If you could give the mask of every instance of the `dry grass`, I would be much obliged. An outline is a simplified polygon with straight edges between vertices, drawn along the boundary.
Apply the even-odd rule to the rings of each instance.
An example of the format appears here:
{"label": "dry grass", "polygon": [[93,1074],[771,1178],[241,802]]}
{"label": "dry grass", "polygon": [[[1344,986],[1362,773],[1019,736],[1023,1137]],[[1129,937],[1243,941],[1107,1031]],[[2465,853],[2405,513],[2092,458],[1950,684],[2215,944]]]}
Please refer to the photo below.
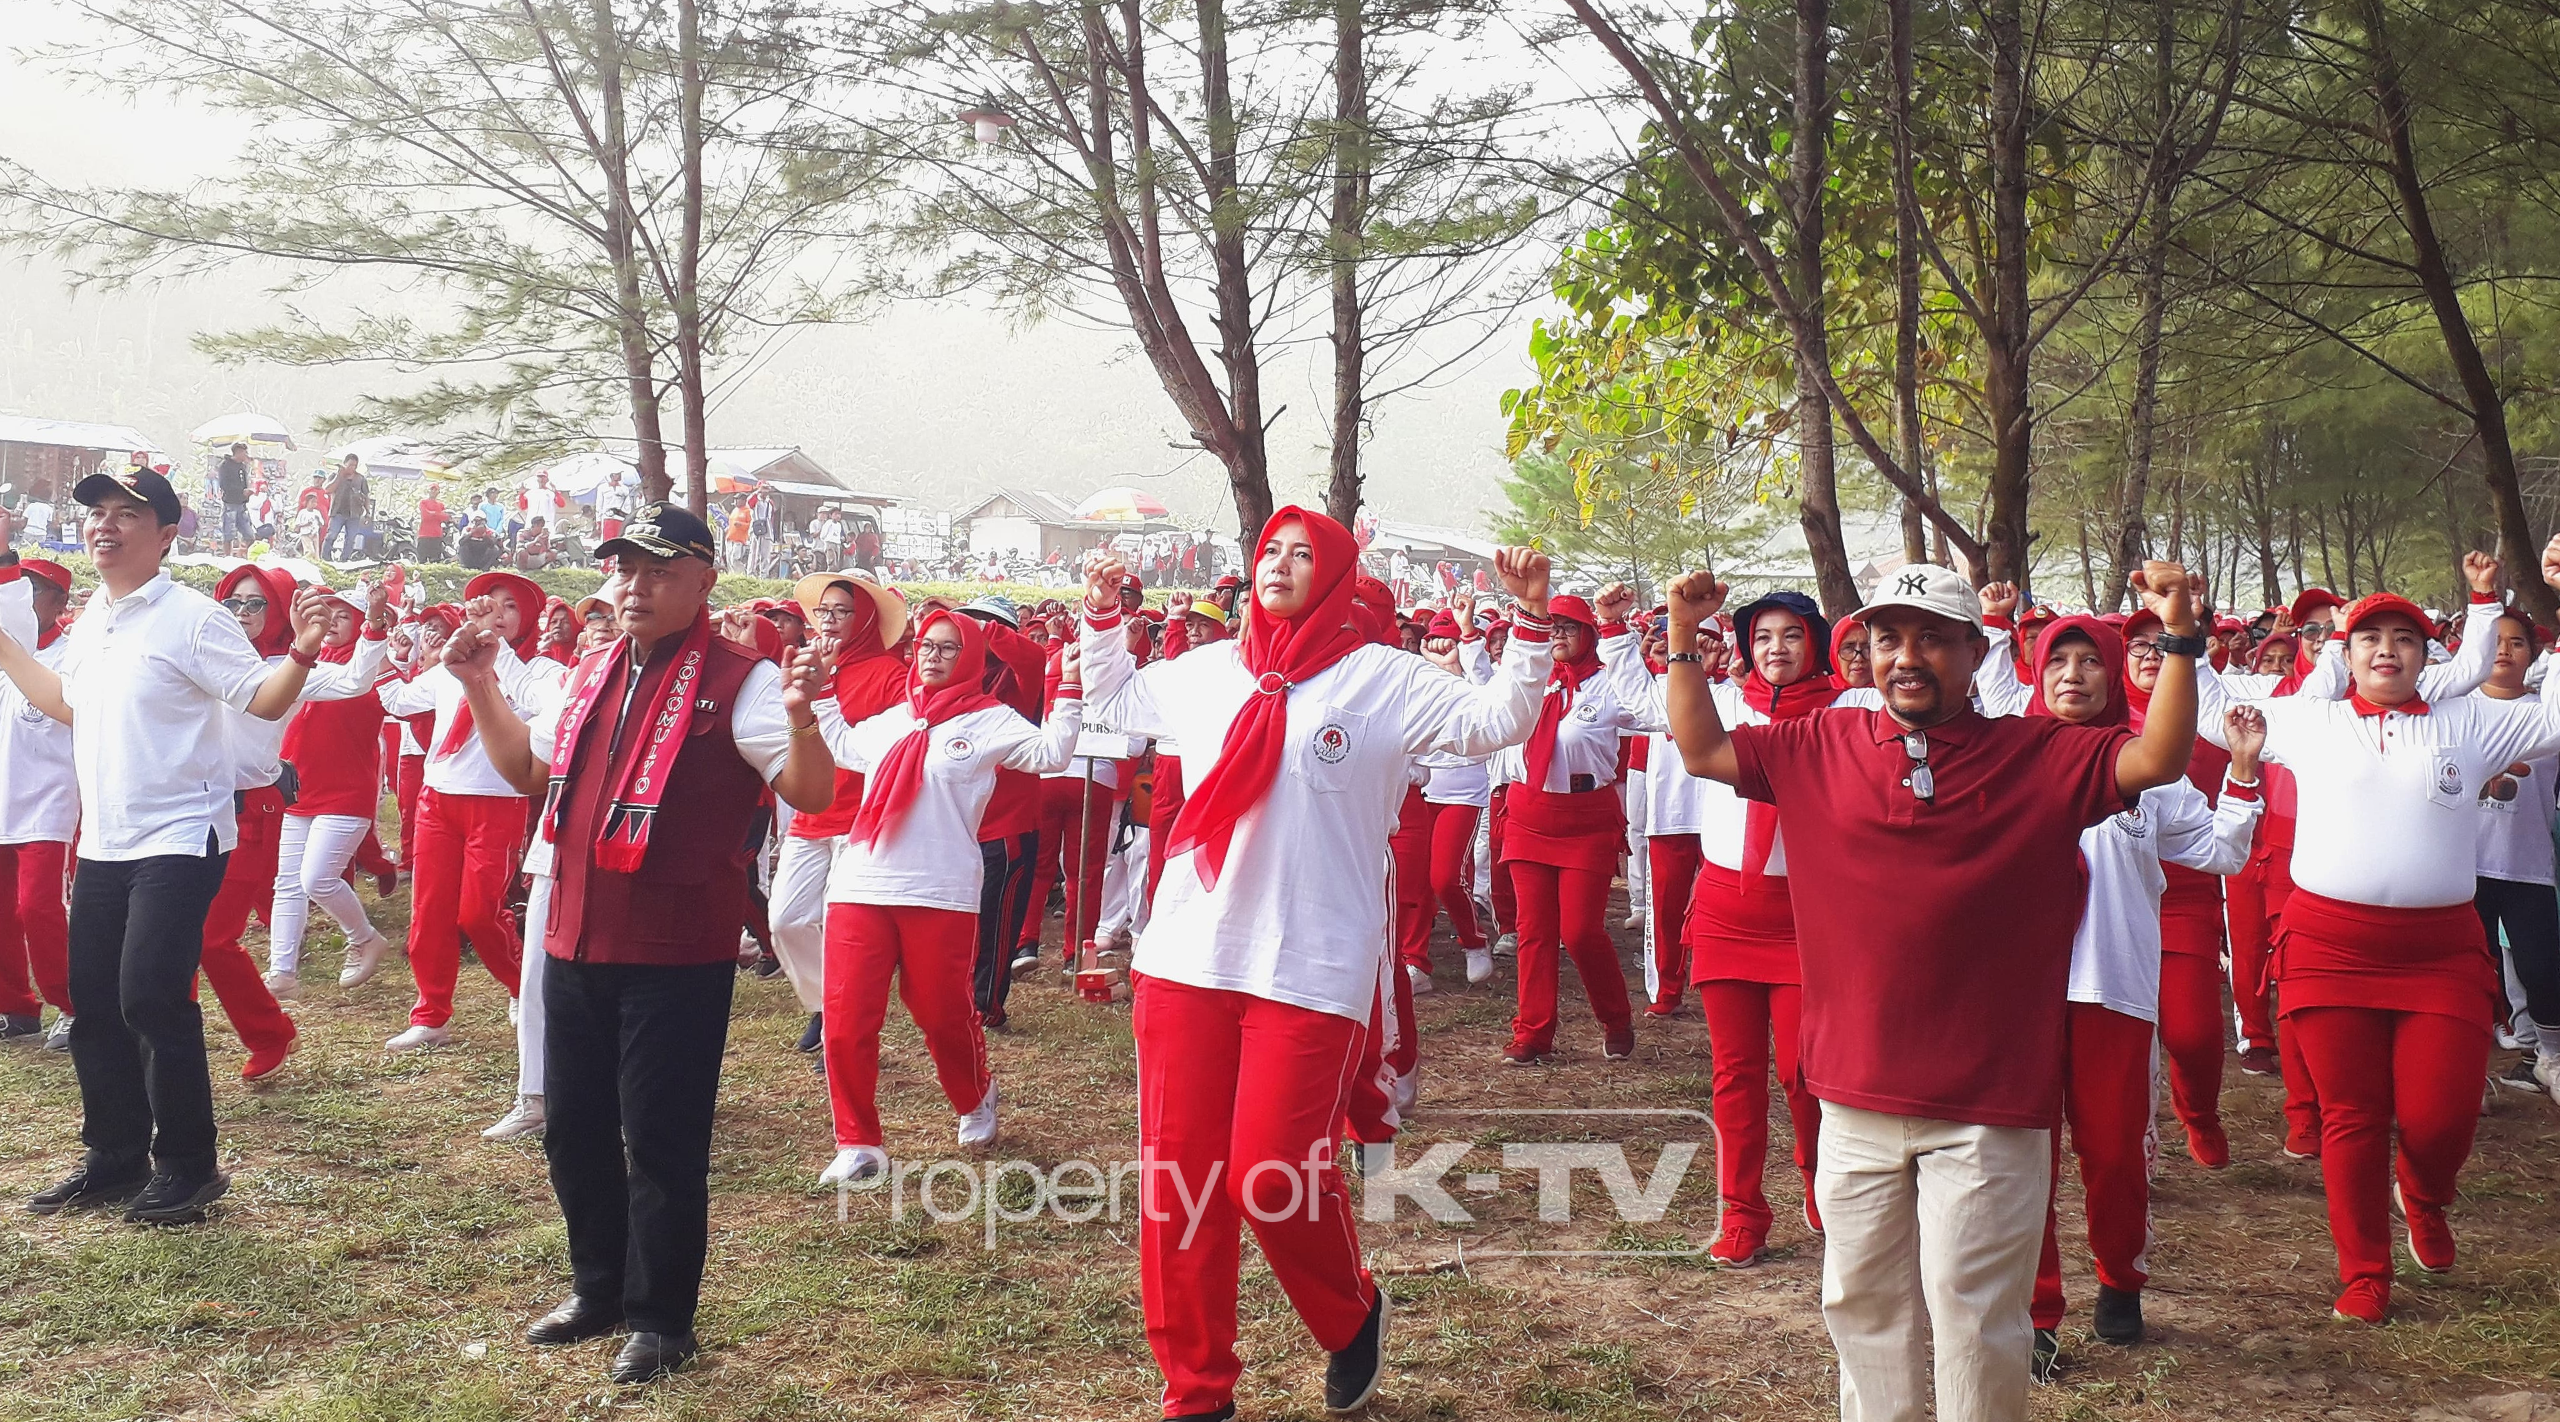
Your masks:
{"label": "dry grass", "polygon": [[[1126,1224],[1011,1223],[988,1250],[977,1225],[894,1218],[878,1195],[838,1204],[809,1185],[829,1152],[823,1084],[789,1048],[801,1022],[783,983],[742,981],[724,1082],[701,1366],[666,1386],[625,1394],[600,1383],[609,1344],[538,1353],[516,1341],[524,1323],[565,1289],[564,1241],[534,1144],[486,1145],[475,1133],[509,1103],[514,1062],[499,989],[467,965],[453,1049],[390,1062],[379,1046],[405,1019],[407,982],[396,966],[354,996],[315,986],[300,1009],[304,1045],[274,1088],[216,1087],[234,1190],[213,1227],[152,1233],[101,1220],[6,1217],[0,1245],[0,1418],[791,1418],[1146,1418],[1157,1392],[1137,1305],[1135,1237]],[[2125,1352],[2086,1339],[2087,1265],[2070,1186],[2064,1204],[2072,1370],[2034,1403],[2039,1419],[2403,1418],[2422,1405],[2517,1389],[2560,1390],[2560,1246],[2550,1182],[2560,1109],[2511,1096],[2484,1125],[2459,1211],[2463,1266],[2443,1279],[2402,1275],[2395,1324],[2370,1331],[2327,1323],[2332,1274],[2315,1173],[2276,1154],[2276,1087],[2234,1072],[2225,1097],[2239,1164],[2211,1177],[2173,1150],[2159,1173],[2150,1343]],[[1703,1148],[1660,1224],[1538,1224],[1533,1180],[1515,1170],[1489,1198],[1457,1192],[1480,1221],[1461,1230],[1402,1215],[1363,1234],[1380,1268],[1424,1269],[1466,1256],[1463,1271],[1403,1274],[1381,1418],[1812,1418],[1831,1415],[1834,1380],[1817,1310],[1819,1244],[1788,1220],[1796,1191],[1780,1179],[1776,1260],[1750,1273],[1717,1272],[1688,1257],[1490,1259],[1502,1247],[1656,1249],[1703,1246],[1713,1231],[1712,1162]],[[1702,1108],[1709,1064],[1695,1015],[1646,1029],[1635,1061],[1604,1065],[1587,1011],[1569,1007],[1558,1064],[1526,1073],[1500,1067],[1509,975],[1469,992],[1453,985],[1423,999],[1425,1100],[1403,1152],[1439,1139],[1627,1139],[1640,1184],[1666,1139],[1706,1140],[1702,1126],[1556,1117],[1501,1129],[1479,1107]],[[1084,1006],[1045,976],[1016,986],[1014,1024],[991,1047],[1007,1103],[1001,1154],[1046,1163],[1135,1153],[1127,1009]],[[0,1195],[32,1191],[74,1158],[78,1106],[66,1057],[1,1054]],[[1242,1318],[1246,1417],[1320,1418],[1320,1357],[1249,1251]],[[893,1150],[942,1155],[952,1126],[913,1028],[893,1012],[882,1089]],[[1579,1220],[1607,1216],[1588,1180],[1575,1194]],[[228,1079],[241,1055],[224,1035],[215,1068]],[[335,944],[314,941],[315,982]]]}

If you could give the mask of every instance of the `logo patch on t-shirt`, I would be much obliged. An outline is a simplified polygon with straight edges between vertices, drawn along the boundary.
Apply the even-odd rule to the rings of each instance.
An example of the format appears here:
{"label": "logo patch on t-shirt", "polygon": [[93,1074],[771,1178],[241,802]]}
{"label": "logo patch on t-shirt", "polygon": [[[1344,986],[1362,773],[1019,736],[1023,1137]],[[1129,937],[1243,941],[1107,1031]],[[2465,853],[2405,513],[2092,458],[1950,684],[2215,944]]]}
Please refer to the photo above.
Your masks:
{"label": "logo patch on t-shirt", "polygon": [[2142,807],[2137,806],[2117,814],[2114,818],[2117,827],[2127,836],[2139,840],[2148,837],[2148,826]]}
{"label": "logo patch on t-shirt", "polygon": [[22,723],[32,726],[40,725],[48,718],[45,712],[31,704],[22,704],[17,714]]}
{"label": "logo patch on t-shirt", "polygon": [[1317,759],[1328,765],[1341,763],[1351,751],[1351,741],[1347,730],[1339,724],[1328,723],[1318,729],[1312,738],[1311,749]]}
{"label": "logo patch on t-shirt", "polygon": [[1576,719],[1587,724],[1597,721],[1599,714],[1598,704],[1584,699],[1577,704],[1573,713]]}
{"label": "logo patch on t-shirt", "polygon": [[955,761],[965,762],[971,758],[974,753],[974,744],[966,737],[954,736],[944,742],[944,752],[947,757]]}
{"label": "logo patch on t-shirt", "polygon": [[2463,778],[2458,760],[2450,755],[2439,754],[2435,759],[2434,780],[2435,791],[2439,796],[2458,797],[2463,787]]}

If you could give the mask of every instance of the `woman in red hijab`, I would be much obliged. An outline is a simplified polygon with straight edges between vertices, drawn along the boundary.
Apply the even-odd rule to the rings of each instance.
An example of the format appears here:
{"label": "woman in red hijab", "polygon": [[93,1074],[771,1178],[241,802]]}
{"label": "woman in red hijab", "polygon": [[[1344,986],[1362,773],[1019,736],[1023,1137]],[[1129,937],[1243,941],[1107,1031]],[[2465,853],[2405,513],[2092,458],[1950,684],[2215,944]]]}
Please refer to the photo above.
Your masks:
{"label": "woman in red hijab", "polygon": [[[921,1032],[947,1099],[959,1118],[958,1145],[985,1146],[995,1140],[997,1103],[973,992],[984,868],[978,827],[1001,768],[1038,773],[1065,765],[1082,725],[1078,656],[1070,648],[1056,705],[1045,726],[1036,726],[985,686],[988,637],[976,621],[953,612],[929,613],[915,641],[915,660],[902,704],[850,725],[834,697],[816,703],[817,723],[838,766],[867,776],[860,807],[828,878],[824,1061],[833,1106],[837,1154],[818,1182],[866,1187],[882,1183],[888,1164],[876,1100],[879,1042],[892,977]],[[824,651],[808,647],[800,662],[824,669]]]}
{"label": "woman in red hijab", "polygon": [[1362,1265],[1349,1201],[1334,1161],[1367,1026],[1389,970],[1388,836],[1414,760],[1433,751],[1485,755],[1528,734],[1548,672],[1547,558],[1526,549],[1501,549],[1495,561],[1522,611],[1510,654],[1492,684],[1476,687],[1402,651],[1371,644],[1352,604],[1358,547],[1348,531],[1321,513],[1282,508],[1254,544],[1253,604],[1242,635],[1138,670],[1119,631],[1119,561],[1106,555],[1089,572],[1083,641],[1094,720],[1123,733],[1178,738],[1189,784],[1153,913],[1132,957],[1142,1171],[1141,1271],[1148,1340],[1165,1378],[1165,1417],[1232,1417],[1240,1231],[1248,1222],[1298,1314],[1327,1353],[1326,1406],[1338,1411],[1365,1405],[1383,1373],[1386,1296]]}

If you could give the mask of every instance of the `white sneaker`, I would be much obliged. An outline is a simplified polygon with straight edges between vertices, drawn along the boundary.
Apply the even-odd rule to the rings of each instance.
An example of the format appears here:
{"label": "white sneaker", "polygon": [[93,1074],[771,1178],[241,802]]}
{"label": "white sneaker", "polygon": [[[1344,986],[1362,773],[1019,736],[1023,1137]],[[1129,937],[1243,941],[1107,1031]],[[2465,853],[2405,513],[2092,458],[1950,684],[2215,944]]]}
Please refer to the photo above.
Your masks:
{"label": "white sneaker", "polygon": [[1413,995],[1417,996],[1429,993],[1435,990],[1435,986],[1428,972],[1417,965],[1407,964],[1404,969],[1411,983],[1410,990]]}
{"label": "white sneaker", "polygon": [[350,989],[363,985],[378,971],[390,947],[388,936],[378,933],[363,942],[350,942],[339,980],[340,988]]}
{"label": "white sneaker", "polygon": [[264,976],[264,985],[279,1002],[289,1002],[299,1000],[299,979],[295,973],[286,971],[271,971]]}
{"label": "white sneaker", "polygon": [[446,1027],[413,1025],[406,1030],[385,1042],[385,1051],[395,1055],[428,1048],[439,1048],[449,1044],[450,1032]]}
{"label": "white sneaker", "polygon": [[510,997],[506,1011],[507,1020],[511,1027],[520,1027],[522,1022],[520,997]]}
{"label": "white sneaker", "polygon": [[1391,1100],[1400,1116],[1410,1114],[1418,1101],[1418,1069],[1399,1074],[1391,1095]]}
{"label": "white sneaker", "polygon": [[820,1187],[840,1187],[854,1189],[873,1189],[884,1183],[888,1172],[889,1160],[884,1150],[877,1146],[841,1147],[831,1164],[818,1177]]}
{"label": "white sneaker", "polygon": [[984,1098],[976,1108],[959,1118],[957,1141],[961,1147],[975,1147],[991,1144],[997,1136],[997,1089],[992,1080]]}
{"label": "white sneaker", "polygon": [[74,1018],[72,1014],[60,1014],[55,1020],[44,1042],[44,1050],[67,1053],[71,1048],[71,1037]]}
{"label": "white sneaker", "polygon": [[1500,936],[1493,946],[1492,953],[1498,956],[1515,956],[1518,948],[1518,937],[1516,933],[1505,933]]}
{"label": "white sneaker", "polygon": [[507,1115],[481,1133],[484,1140],[505,1141],[543,1132],[547,1124],[547,1113],[543,1095],[518,1095],[513,1107]]}
{"label": "white sneaker", "polygon": [[1644,927],[1646,919],[1646,911],[1643,905],[1633,905],[1622,923],[1623,928],[1629,930],[1638,930]]}
{"label": "white sneaker", "polygon": [[1482,984],[1490,979],[1494,972],[1493,958],[1490,950],[1485,948],[1465,949],[1466,980],[1470,986]]}
{"label": "white sneaker", "polygon": [[[2538,1052],[2534,1066],[2535,1075],[2541,1081],[2556,1103],[2560,1103],[2560,1055]],[[67,1024],[70,1019],[66,1017],[59,1022]]]}

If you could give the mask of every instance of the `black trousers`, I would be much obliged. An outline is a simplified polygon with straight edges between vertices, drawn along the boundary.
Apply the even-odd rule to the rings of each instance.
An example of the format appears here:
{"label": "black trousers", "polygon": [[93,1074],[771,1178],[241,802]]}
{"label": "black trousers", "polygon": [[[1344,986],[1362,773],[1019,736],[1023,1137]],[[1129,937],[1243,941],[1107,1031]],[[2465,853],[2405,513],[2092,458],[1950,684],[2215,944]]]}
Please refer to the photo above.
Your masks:
{"label": "black trousers", "polygon": [[708,1176],[713,1120],[736,972],[733,961],[691,966],[595,964],[552,958],[543,972],[548,1119],[544,1141],[550,1176],[565,1219],[576,1294],[593,1301],[619,1300],[634,1331],[683,1333],[693,1326],[707,1246]]}
{"label": "black trousers", "polygon": [[[2552,886],[2482,877],[2475,880],[2475,907],[2493,950],[2503,927],[2509,959],[2527,998],[2528,1014],[2546,1034],[2545,1049],[2560,1050],[2560,896]],[[2504,989],[2500,993],[2503,1010]]]}
{"label": "black trousers", "polygon": [[87,1169],[103,1175],[127,1175],[152,1162],[164,1173],[193,1178],[207,1176],[216,1167],[216,1137],[202,1015],[193,994],[207,913],[223,881],[229,854],[215,851],[210,836],[205,856],[164,855],[132,860],[78,860],[69,912],[66,966],[75,1015],[70,1044],[82,1096]]}
{"label": "black trousers", "polygon": [[984,868],[973,984],[974,1005],[982,1014],[1001,1010],[1009,995],[1011,959],[1029,913],[1038,839],[1036,829],[1008,838],[980,842]]}

